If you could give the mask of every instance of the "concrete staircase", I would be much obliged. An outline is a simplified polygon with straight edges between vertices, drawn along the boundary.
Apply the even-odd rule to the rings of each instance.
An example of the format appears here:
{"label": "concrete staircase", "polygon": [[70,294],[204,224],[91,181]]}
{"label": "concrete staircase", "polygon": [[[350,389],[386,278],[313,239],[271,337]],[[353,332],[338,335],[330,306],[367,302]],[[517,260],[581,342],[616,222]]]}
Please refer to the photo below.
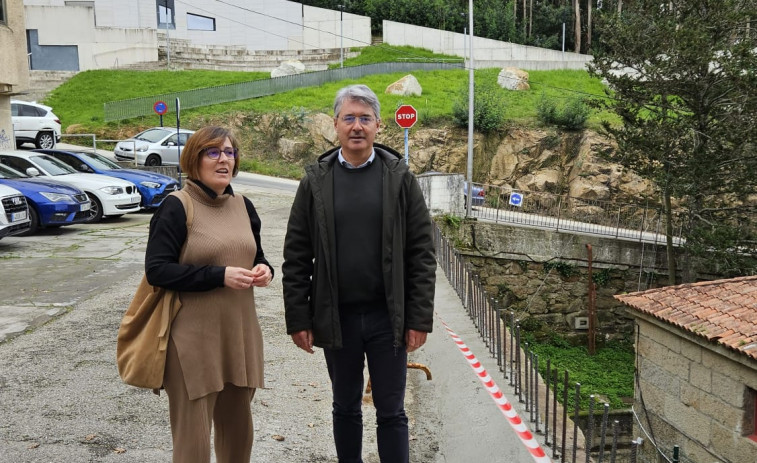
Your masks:
{"label": "concrete staircase", "polygon": [[[340,62],[340,49],[272,50],[254,51],[242,46],[191,45],[188,40],[171,38],[170,43],[170,68],[189,69],[232,70],[243,71],[263,71],[268,72],[276,68],[283,62],[289,60],[297,60],[303,63],[308,71],[326,70],[329,64]],[[158,55],[164,69],[169,58],[165,34],[158,33]],[[344,58],[357,56],[358,53],[345,50]]]}
{"label": "concrete staircase", "polygon": [[40,102],[45,98],[48,93],[75,75],[77,71],[53,71],[31,70],[29,72],[30,80],[28,92],[26,94],[14,96],[14,99],[31,102],[35,101]]}

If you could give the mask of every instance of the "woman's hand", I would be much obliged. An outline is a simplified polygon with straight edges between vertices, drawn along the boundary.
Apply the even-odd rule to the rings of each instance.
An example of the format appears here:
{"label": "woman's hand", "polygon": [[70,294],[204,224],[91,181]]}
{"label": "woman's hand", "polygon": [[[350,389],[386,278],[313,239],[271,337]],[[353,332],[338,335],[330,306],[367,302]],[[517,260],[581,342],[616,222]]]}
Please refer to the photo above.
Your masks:
{"label": "woman's hand", "polygon": [[264,264],[259,264],[252,268],[253,278],[254,279],[252,285],[259,287],[265,287],[269,285],[272,280],[273,276],[271,270],[268,265]]}
{"label": "woman's hand", "polygon": [[224,278],[224,286],[234,289],[247,289],[253,286],[262,287],[268,286],[272,279],[272,275],[269,267],[264,264],[258,264],[251,270],[239,267],[226,267]]}

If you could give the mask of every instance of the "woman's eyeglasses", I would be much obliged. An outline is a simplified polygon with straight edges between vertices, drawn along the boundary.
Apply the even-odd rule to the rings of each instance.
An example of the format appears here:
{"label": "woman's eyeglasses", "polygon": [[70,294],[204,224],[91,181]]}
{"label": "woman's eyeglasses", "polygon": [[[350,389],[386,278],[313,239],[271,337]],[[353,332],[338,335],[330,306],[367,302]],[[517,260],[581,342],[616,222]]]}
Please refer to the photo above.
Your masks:
{"label": "woman's eyeglasses", "polygon": [[237,150],[231,148],[227,148],[222,150],[218,148],[207,148],[203,150],[209,159],[215,160],[219,160],[222,152],[228,159],[237,159]]}

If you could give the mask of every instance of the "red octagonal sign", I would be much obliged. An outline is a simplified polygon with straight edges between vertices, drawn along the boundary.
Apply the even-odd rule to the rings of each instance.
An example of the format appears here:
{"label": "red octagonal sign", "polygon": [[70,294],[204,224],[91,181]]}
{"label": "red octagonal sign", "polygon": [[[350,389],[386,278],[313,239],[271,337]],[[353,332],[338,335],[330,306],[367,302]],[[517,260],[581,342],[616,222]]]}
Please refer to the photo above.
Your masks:
{"label": "red octagonal sign", "polygon": [[395,120],[400,127],[408,129],[412,127],[416,123],[417,119],[417,112],[412,105],[401,105],[396,111],[395,116]]}

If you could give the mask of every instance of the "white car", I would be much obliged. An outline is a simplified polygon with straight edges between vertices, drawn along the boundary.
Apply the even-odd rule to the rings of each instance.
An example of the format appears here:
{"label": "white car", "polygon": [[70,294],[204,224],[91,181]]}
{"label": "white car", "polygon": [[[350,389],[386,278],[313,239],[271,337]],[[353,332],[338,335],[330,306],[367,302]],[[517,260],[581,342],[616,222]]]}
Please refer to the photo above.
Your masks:
{"label": "white car", "polygon": [[97,222],[104,216],[120,216],[126,213],[136,212],[140,210],[141,197],[136,186],[132,183],[118,178],[98,174],[80,173],[58,160],[48,155],[34,152],[12,151],[0,151],[0,163],[33,177],[41,177],[78,188],[84,191],[90,199],[91,203],[89,222]]}
{"label": "white car", "polygon": [[39,149],[52,149],[61,138],[61,123],[59,119],[52,111],[51,107],[32,102],[27,102],[15,100],[11,100],[12,120],[14,133],[16,140],[16,148],[20,147],[24,143],[33,143]]}
{"label": "white car", "polygon": [[195,131],[182,129],[177,132],[176,128],[156,127],[145,130],[129,139],[118,142],[113,152],[118,161],[133,161],[136,153],[137,164],[149,166],[172,165],[178,165],[180,152],[190,136]]}
{"label": "white car", "polygon": [[29,229],[31,225],[28,209],[28,204],[23,194],[15,189],[5,185],[0,185],[0,238],[23,233]]}

